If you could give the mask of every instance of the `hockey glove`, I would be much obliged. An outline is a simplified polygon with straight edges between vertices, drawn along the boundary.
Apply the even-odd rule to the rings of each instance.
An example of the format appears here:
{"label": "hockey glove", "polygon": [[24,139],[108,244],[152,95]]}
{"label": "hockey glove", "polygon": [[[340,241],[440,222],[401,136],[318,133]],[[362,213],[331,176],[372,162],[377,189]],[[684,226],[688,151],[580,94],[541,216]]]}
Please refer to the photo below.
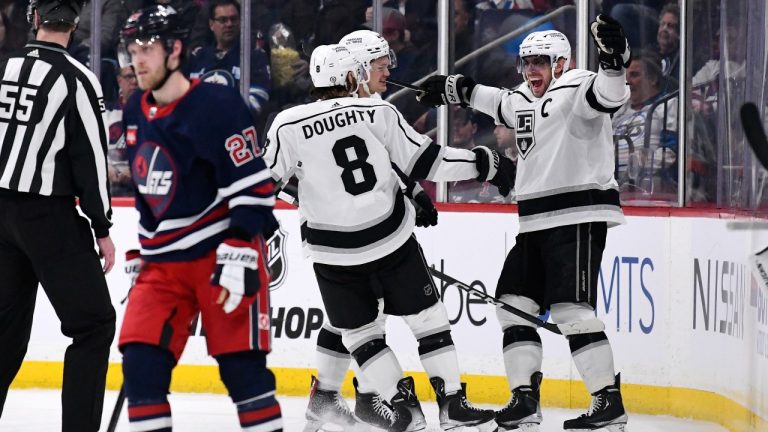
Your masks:
{"label": "hockey glove", "polygon": [[[214,287],[214,294],[217,304],[222,304],[225,313],[231,313],[240,306],[246,308],[253,304],[257,293],[260,289],[267,289],[270,279],[268,267],[266,263],[266,244],[263,237],[259,236],[253,241],[247,241],[239,239],[228,239],[223,241],[216,250],[216,267],[211,277],[211,282]],[[222,291],[227,291],[226,298]],[[248,298],[243,302],[243,297]]]}
{"label": "hockey glove", "polygon": [[417,101],[430,107],[437,107],[446,104],[459,104],[463,107],[469,106],[470,98],[476,84],[472,78],[458,74],[449,76],[441,75],[430,76],[425,82],[420,85],[421,91],[417,97]]}
{"label": "hockey glove", "polygon": [[130,281],[130,287],[133,287],[140,272],[142,265],[142,260],[140,255],[140,251],[136,249],[133,249],[126,252],[125,259],[124,270]]}
{"label": "hockey glove", "polygon": [[499,153],[484,146],[477,146],[471,150],[476,154],[476,167],[479,173],[477,180],[482,182],[487,181],[498,188],[499,192],[502,196],[506,197],[514,186],[516,171],[516,166],[510,159],[504,156],[500,156]]}
{"label": "hockey glove", "polygon": [[416,225],[420,227],[436,226],[438,222],[438,213],[427,193],[422,190],[422,191],[416,194],[411,200],[416,210]]}
{"label": "hockey glove", "polygon": [[592,24],[590,28],[592,37],[597,45],[599,52],[599,61],[602,69],[618,71],[628,67],[630,63],[630,50],[627,39],[619,22],[607,15],[600,14]]}

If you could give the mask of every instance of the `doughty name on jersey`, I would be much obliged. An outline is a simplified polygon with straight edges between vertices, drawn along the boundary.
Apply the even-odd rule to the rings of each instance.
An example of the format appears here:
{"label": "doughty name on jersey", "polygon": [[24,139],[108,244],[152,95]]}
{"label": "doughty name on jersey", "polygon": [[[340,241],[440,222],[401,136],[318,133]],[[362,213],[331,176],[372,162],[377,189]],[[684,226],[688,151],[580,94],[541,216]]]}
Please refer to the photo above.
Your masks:
{"label": "doughty name on jersey", "polygon": [[302,125],[302,131],[306,140],[314,136],[319,136],[327,132],[334,131],[337,127],[341,128],[366,121],[366,113],[371,123],[374,123],[374,118],[375,110],[347,110],[316,120],[310,125]]}

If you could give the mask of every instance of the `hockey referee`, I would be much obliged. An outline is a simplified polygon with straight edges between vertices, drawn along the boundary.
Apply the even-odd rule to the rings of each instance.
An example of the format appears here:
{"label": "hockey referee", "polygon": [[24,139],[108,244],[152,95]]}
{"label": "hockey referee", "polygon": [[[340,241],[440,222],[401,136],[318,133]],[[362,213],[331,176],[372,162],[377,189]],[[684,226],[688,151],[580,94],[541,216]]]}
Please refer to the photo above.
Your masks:
{"label": "hockey referee", "polygon": [[[62,394],[62,431],[94,432],[100,429],[108,356],[115,329],[115,316],[104,275],[114,264],[114,246],[109,236],[111,212],[106,159],[107,142],[102,91],[97,79],[89,70],[68,55],[65,48],[78,23],[82,2],[73,0],[30,0],[27,17],[36,31],[36,39],[0,63],[0,239],[0,415],[10,385],[22,363],[30,336],[38,282],[42,286],[61,322],[61,332],[73,340],[65,353]],[[76,197],[89,222],[76,210]],[[94,234],[104,265],[94,249]]]}

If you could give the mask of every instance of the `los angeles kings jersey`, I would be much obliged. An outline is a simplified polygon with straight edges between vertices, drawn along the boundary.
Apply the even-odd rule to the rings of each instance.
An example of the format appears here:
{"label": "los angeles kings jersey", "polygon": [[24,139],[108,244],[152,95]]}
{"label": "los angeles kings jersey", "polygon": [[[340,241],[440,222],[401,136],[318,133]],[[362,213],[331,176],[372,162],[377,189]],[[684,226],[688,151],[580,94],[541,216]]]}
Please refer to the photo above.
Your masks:
{"label": "los angeles kings jersey", "polygon": [[272,230],[278,224],[272,213],[275,200],[270,172],[265,166],[250,113],[238,92],[233,89],[195,80],[184,96],[165,106],[154,105],[150,92],[136,92],[125,107],[123,122],[127,152],[136,194],[136,207],[140,214],[139,231],[142,258],[147,261],[182,261],[197,258],[216,248],[231,226],[252,236]]}
{"label": "los angeles kings jersey", "polygon": [[347,97],[315,102],[286,110],[277,115],[268,132],[264,158],[276,181],[288,180],[294,173],[299,180],[299,205],[302,239],[306,254],[316,262],[335,265],[356,265],[376,260],[393,252],[407,240],[413,231],[415,215],[414,207],[402,194],[397,175],[393,169],[393,163],[411,179],[450,180],[474,179],[478,176],[474,153],[468,150],[441,147],[411,128],[394,106],[383,100]]}
{"label": "los angeles kings jersey", "polygon": [[520,233],[588,222],[605,221],[610,226],[624,223],[624,217],[621,209],[617,182],[614,176],[615,156],[610,115],[626,102],[629,96],[624,74],[610,76],[601,70],[597,73],[576,69],[565,72],[540,98],[535,98],[525,82],[512,91],[479,85],[473,93],[471,103],[472,107],[492,116],[498,124],[515,130],[518,153],[515,195],[519,205]]}

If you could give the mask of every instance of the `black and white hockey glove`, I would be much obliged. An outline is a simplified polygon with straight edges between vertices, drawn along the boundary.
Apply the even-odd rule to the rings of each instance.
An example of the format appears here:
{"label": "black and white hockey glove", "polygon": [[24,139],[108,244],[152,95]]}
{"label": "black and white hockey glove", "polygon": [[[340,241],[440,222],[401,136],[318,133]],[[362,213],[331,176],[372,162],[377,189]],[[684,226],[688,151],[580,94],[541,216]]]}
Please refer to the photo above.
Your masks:
{"label": "black and white hockey glove", "polygon": [[463,107],[469,106],[470,99],[473,91],[476,84],[472,78],[458,74],[456,75],[435,75],[428,78],[425,82],[420,85],[421,92],[417,96],[417,101],[432,108],[447,104],[459,104]]}
{"label": "black and white hockey glove", "polygon": [[125,259],[124,270],[130,281],[129,287],[132,288],[135,284],[137,278],[140,272],[143,263],[141,258],[140,251],[136,249],[133,249],[126,252]]}
{"label": "black and white hockey glove", "polygon": [[592,37],[597,45],[599,52],[599,62],[603,70],[609,70],[620,71],[624,68],[628,67],[630,63],[630,49],[622,27],[619,22],[607,15],[600,14],[592,24],[590,28]]}
{"label": "black and white hockey glove", "polygon": [[[258,236],[252,242],[239,239],[228,239],[223,241],[216,250],[216,266],[211,278],[211,282],[214,287],[214,299],[217,304],[221,304],[225,313],[231,313],[239,307],[246,310],[254,302],[257,292],[261,289],[267,289],[270,280],[269,269],[266,263],[267,247],[263,237]],[[244,296],[247,300],[243,301]]]}
{"label": "black and white hockey glove", "polygon": [[426,228],[430,226],[435,226],[438,222],[438,212],[433,203],[427,194],[427,193],[422,190],[415,195],[411,200],[416,210],[416,224],[417,226]]}
{"label": "black and white hockey glove", "polygon": [[513,187],[515,182],[516,168],[515,164],[509,158],[499,155],[499,153],[484,146],[477,146],[471,150],[476,154],[476,167],[479,173],[477,180],[482,182],[487,181],[498,188],[500,194],[505,197],[509,194]]}

